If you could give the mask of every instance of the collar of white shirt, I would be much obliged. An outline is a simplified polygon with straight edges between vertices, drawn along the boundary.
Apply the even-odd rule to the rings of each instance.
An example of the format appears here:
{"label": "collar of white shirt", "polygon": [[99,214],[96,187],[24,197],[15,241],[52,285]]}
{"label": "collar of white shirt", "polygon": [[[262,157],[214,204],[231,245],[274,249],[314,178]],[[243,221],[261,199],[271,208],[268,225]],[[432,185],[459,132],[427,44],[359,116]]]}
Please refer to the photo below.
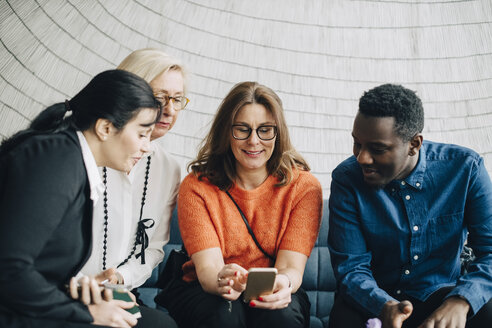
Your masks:
{"label": "collar of white shirt", "polygon": [[93,202],[94,207],[95,206],[104,190],[104,185],[97,167],[96,161],[90,148],[85,137],[81,131],[77,131],[77,136],[78,136],[82,151],[82,154],[88,177],[89,181],[90,189],[90,197]]}

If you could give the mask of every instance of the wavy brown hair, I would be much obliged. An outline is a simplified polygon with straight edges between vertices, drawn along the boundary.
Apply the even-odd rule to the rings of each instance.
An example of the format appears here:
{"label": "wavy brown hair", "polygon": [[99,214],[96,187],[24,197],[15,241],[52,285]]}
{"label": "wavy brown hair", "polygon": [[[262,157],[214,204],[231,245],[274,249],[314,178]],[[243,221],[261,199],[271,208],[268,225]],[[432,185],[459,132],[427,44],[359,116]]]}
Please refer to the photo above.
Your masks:
{"label": "wavy brown hair", "polygon": [[268,174],[277,177],[278,181],[277,186],[284,186],[292,181],[295,169],[310,171],[309,166],[300,154],[296,151],[291,143],[283,111],[282,102],[275,92],[269,88],[256,82],[242,82],[235,85],[224,99],[219,107],[210,131],[202,143],[196,159],[187,166],[200,180],[206,178],[213,184],[223,190],[227,190],[232,186],[237,174],[236,169],[236,160],[231,149],[232,127],[235,118],[239,110],[247,104],[260,104],[270,111],[276,123],[277,131],[274,150],[271,157],[267,162],[267,168]]}

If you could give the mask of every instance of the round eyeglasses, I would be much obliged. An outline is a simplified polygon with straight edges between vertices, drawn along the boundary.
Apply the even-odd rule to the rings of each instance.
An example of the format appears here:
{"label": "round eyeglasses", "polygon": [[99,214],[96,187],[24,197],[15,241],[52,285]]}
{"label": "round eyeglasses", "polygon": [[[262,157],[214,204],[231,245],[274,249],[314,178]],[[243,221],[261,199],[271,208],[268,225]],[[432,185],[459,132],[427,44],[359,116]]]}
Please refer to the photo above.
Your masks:
{"label": "round eyeglasses", "polygon": [[277,134],[277,127],[274,125],[263,125],[258,127],[254,129],[246,125],[241,124],[232,125],[232,135],[234,139],[241,140],[245,140],[249,138],[253,130],[255,130],[257,135],[259,139],[266,141],[271,140],[275,138]]}
{"label": "round eyeglasses", "polygon": [[178,111],[184,109],[187,105],[189,103],[189,99],[188,98],[184,96],[180,96],[172,97],[168,95],[165,93],[158,93],[154,94],[155,98],[161,103],[162,107],[166,106],[171,102],[173,106],[174,110]]}

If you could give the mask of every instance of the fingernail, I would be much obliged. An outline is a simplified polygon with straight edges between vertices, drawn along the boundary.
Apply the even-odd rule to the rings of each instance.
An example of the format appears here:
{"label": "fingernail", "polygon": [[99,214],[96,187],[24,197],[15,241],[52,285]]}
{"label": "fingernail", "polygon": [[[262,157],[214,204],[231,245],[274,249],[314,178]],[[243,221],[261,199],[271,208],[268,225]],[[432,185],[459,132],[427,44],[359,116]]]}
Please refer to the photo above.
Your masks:
{"label": "fingernail", "polygon": [[228,294],[231,294],[232,292],[231,288],[230,290],[229,288]]}
{"label": "fingernail", "polygon": [[255,307],[256,306],[254,302],[252,300],[249,304],[250,307]]}
{"label": "fingernail", "polygon": [[232,286],[234,283],[234,281],[233,280],[229,280],[228,285]]}
{"label": "fingernail", "polygon": [[237,277],[239,274],[239,272],[237,271],[233,274]]}
{"label": "fingernail", "polygon": [[259,301],[263,301],[263,298],[262,297],[258,297],[258,298]]}

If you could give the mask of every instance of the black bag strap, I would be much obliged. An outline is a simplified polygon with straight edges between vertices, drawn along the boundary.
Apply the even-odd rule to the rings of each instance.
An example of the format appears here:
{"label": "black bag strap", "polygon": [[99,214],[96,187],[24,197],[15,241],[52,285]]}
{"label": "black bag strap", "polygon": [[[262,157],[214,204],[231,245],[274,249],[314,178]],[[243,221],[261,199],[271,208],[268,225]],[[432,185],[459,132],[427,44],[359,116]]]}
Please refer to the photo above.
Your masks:
{"label": "black bag strap", "polygon": [[234,204],[237,208],[246,226],[248,231],[259,250],[266,256],[273,261],[275,261],[275,258],[266,252],[261,246],[255,236],[253,231],[248,222],[243,212],[234,199],[227,190],[225,192],[231,199]]}

